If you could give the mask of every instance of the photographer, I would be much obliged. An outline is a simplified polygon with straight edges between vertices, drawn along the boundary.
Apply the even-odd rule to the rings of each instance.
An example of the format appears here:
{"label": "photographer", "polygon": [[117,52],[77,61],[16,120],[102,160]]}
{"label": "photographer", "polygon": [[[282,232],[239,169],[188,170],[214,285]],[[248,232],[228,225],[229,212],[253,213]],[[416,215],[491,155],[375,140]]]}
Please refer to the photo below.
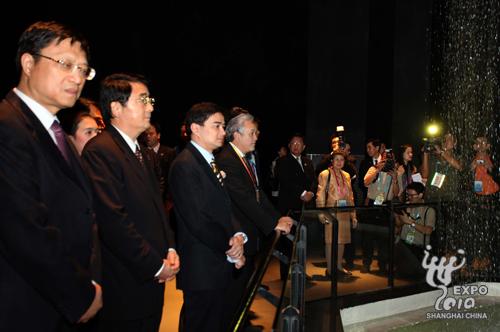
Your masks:
{"label": "photographer", "polygon": [[[384,154],[379,153],[381,144],[379,140],[369,140],[367,144],[367,153],[373,160],[373,165],[369,167],[364,176],[364,184],[367,189],[367,205],[370,206],[386,204],[399,194],[399,188],[397,184],[397,179],[394,158],[390,149],[385,149]],[[389,217],[383,212],[376,210],[374,214],[370,214],[366,221],[373,224],[372,229],[364,232],[363,237],[363,266],[360,273],[366,273],[370,271],[374,250],[374,241],[378,247],[378,259],[379,273],[384,274],[387,272],[387,254],[388,250],[387,227]]]}
{"label": "photographer", "polygon": [[451,201],[455,200],[455,196],[459,191],[460,173],[463,168],[462,164],[455,156],[455,150],[457,143],[456,139],[450,132],[443,137],[441,145],[436,144],[428,148],[424,148],[422,168],[422,177],[427,187],[427,197],[428,201],[440,200]]}
{"label": "photographer", "polygon": [[[418,277],[424,275],[425,271],[421,266],[421,262],[424,255],[424,246],[430,244],[430,234],[434,231],[436,215],[435,211],[432,207],[424,206],[410,207],[402,211],[402,214],[395,214],[396,227],[401,229],[400,237],[396,242],[394,251],[395,263],[397,270],[397,274],[401,276],[413,276]],[[406,193],[409,204],[419,204],[424,203],[423,195],[424,197],[425,188],[423,184],[417,182],[413,182],[407,185]]]}
{"label": "photographer", "polygon": [[364,183],[368,190],[367,196],[369,201],[374,201],[373,205],[379,205],[391,200],[399,195],[400,189],[397,180],[397,169],[393,154],[391,149],[386,148],[379,163],[369,168],[364,177]]}

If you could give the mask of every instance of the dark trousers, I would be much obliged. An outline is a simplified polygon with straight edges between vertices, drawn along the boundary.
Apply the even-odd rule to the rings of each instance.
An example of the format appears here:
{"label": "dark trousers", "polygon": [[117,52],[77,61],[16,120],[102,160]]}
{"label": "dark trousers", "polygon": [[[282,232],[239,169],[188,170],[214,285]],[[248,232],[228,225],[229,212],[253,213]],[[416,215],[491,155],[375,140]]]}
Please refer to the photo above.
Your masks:
{"label": "dark trousers", "polygon": [[223,289],[219,290],[195,291],[183,291],[184,298],[184,302],[181,313],[179,324],[179,331],[184,332],[208,332],[219,331],[223,332],[228,330],[229,324],[225,318],[226,316],[225,311],[228,309],[227,305],[226,290]]}
{"label": "dark trousers", "polygon": [[[363,232],[362,244],[363,254],[363,266],[369,267],[372,263],[374,252],[374,244],[377,244],[378,254],[378,265],[381,270],[386,270],[388,258],[388,229],[387,229],[389,218],[390,218],[385,211],[378,210],[369,212],[365,217],[367,220],[363,221],[378,227],[381,231],[373,232],[375,231],[367,231]],[[368,206],[373,206],[373,200],[369,200]]]}
{"label": "dark trousers", "polygon": [[233,270],[233,278],[234,278],[227,291],[226,297],[227,303],[225,313],[225,320],[229,325],[233,322],[236,315],[245,295],[246,291],[248,287],[248,283],[252,275],[255,270],[255,256],[251,255],[246,257],[246,261],[244,267],[239,270]]}
{"label": "dark trousers", "polygon": [[162,312],[146,317],[140,319],[130,320],[126,320],[126,316],[123,320],[106,320],[98,319],[95,323],[95,329],[92,329],[92,331],[99,332],[158,332],[160,326],[161,320]]}
{"label": "dark trousers", "polygon": [[281,236],[278,242],[277,246],[278,250],[288,258],[288,264],[283,263],[280,259],[280,276],[281,280],[287,280],[289,268],[289,264],[292,256],[292,252],[293,246],[291,241],[285,236]]}
{"label": "dark trousers", "polygon": [[344,258],[346,262],[347,266],[352,266],[354,263],[356,247],[357,231],[351,227],[351,242],[347,244],[345,244],[344,254]]}
{"label": "dark trousers", "polygon": [[387,234],[370,232],[364,232],[362,244],[363,244],[363,265],[367,267],[371,265],[373,259],[374,251],[374,245],[378,246],[377,247],[378,253],[378,265],[381,270],[386,270],[387,266],[388,257],[388,241]]}
{"label": "dark trousers", "polygon": [[422,260],[424,256],[424,249],[422,246],[412,245],[405,243],[402,239],[399,242],[395,244],[394,251],[394,258],[397,274],[398,276],[407,277],[422,277],[426,273],[421,264]]}

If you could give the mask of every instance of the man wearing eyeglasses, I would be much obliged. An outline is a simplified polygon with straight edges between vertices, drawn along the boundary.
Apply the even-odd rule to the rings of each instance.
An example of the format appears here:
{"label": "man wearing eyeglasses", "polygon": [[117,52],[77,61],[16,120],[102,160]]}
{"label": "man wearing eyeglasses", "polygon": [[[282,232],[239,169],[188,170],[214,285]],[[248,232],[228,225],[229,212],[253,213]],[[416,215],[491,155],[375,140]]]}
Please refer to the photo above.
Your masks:
{"label": "man wearing eyeglasses", "polygon": [[80,95],[86,81],[96,73],[88,65],[89,50],[86,40],[67,27],[55,22],[36,22],[23,32],[18,43],[16,62],[20,75],[19,85],[8,93],[0,105],[0,320],[0,331],[60,331],[64,325],[69,330],[76,327],[76,322],[87,322],[102,306],[101,287],[91,280],[90,269],[93,219],[91,189],[80,165],[75,149],[62,130],[56,115],[61,109],[72,107]]}
{"label": "man wearing eyeglasses", "polygon": [[[395,214],[396,227],[401,230],[399,241],[396,243],[394,251],[395,261],[398,276],[412,276],[417,277],[422,276],[425,272],[421,265],[422,259],[424,256],[424,247],[430,243],[430,237],[435,227],[435,220],[436,216],[435,211],[431,206],[420,206],[410,207],[402,211],[402,214]],[[413,182],[408,185],[406,190],[409,204],[420,204],[424,203],[423,195],[424,197],[425,188],[423,184],[419,182]]]}
{"label": "man wearing eyeglasses", "polygon": [[137,141],[138,136],[150,126],[150,118],[153,111],[154,100],[149,94],[147,83],[142,76],[128,74],[114,74],[107,77],[101,82],[100,103],[106,127],[102,133],[87,143],[83,151],[82,158],[91,180],[95,196],[95,206],[102,256],[102,279],[105,305],[99,316],[98,331],[144,331],[158,331],[162,314],[164,290],[164,282],[173,279],[179,270],[179,258],[174,248],[174,238],[165,214],[158,181],[154,173],[151,161],[146,153],[141,150]]}

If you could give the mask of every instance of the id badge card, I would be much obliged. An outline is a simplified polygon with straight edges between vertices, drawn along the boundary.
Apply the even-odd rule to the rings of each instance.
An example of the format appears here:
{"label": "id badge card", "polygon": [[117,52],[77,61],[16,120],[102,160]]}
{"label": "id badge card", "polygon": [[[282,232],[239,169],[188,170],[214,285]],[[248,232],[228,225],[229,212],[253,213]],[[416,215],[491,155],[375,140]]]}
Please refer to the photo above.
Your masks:
{"label": "id badge card", "polygon": [[408,233],[406,237],[405,242],[407,242],[409,244],[413,244],[415,239],[415,235],[414,232],[410,232],[412,233]]}
{"label": "id badge card", "polygon": [[385,194],[381,193],[377,195],[374,201],[374,205],[382,205],[384,201],[384,195]]}
{"label": "id badge card", "polygon": [[254,190],[256,191],[256,199],[257,203],[260,203],[260,190],[258,189]]}
{"label": "id badge card", "polygon": [[337,207],[346,207],[347,205],[347,200],[337,200]]}
{"label": "id badge card", "polygon": [[482,181],[476,181],[478,180],[474,181],[474,192],[479,193],[483,191],[483,185]]}
{"label": "id badge card", "polygon": [[433,177],[431,183],[431,185],[437,187],[437,188],[441,188],[443,184],[446,177],[446,175],[438,172],[436,172]]}

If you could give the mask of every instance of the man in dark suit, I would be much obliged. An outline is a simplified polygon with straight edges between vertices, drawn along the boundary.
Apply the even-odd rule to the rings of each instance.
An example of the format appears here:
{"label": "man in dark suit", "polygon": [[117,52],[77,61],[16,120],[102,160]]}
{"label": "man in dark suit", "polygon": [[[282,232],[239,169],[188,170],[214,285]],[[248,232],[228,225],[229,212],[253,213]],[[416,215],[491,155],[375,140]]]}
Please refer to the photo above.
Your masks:
{"label": "man in dark suit", "polygon": [[[300,134],[294,134],[289,141],[289,154],[277,160],[275,171],[276,176],[280,189],[280,194],[278,200],[278,208],[281,214],[287,215],[292,211],[300,211],[304,203],[307,208],[315,208],[314,202],[313,198],[317,189],[317,180],[312,161],[308,158],[302,155],[305,148],[304,137]],[[282,238],[279,243],[281,251],[289,257],[291,256],[291,243],[286,238]],[[286,278],[288,270],[288,266],[280,261],[280,274],[282,281]]]}
{"label": "man in dark suit", "polygon": [[168,225],[160,194],[158,183],[148,159],[141,152],[136,139],[148,127],[154,102],[149,93],[146,81],[140,76],[125,74],[114,74],[105,78],[101,84],[100,102],[104,118],[107,123],[105,131],[87,144],[83,152],[82,157],[92,182],[96,200],[95,207],[101,242],[102,262],[102,272],[105,305],[99,316],[98,331],[157,331],[160,324],[163,305],[164,281],[173,279],[179,268],[179,260],[173,245],[173,237]]}
{"label": "man in dark suit", "polygon": [[91,282],[90,263],[94,220],[93,216],[91,191],[74,148],[61,129],[56,116],[60,109],[73,106],[82,90],[86,79],[92,79],[94,71],[87,66],[88,48],[87,42],[67,27],[55,22],[37,22],[24,31],[19,41],[16,62],[21,75],[17,88],[7,94],[0,107],[0,331],[58,331],[76,328],[74,323],[88,321],[102,306],[101,290],[99,285]]}
{"label": "man in dark suit", "polygon": [[229,141],[217,155],[216,160],[219,167],[226,175],[225,185],[231,198],[233,215],[242,225],[249,239],[245,247],[245,251],[248,263],[236,277],[235,285],[232,286],[231,297],[233,301],[233,307],[237,307],[246,287],[248,281],[254,269],[254,257],[260,249],[265,237],[269,235],[276,229],[288,235],[293,221],[290,217],[282,217],[274,207],[260,187],[261,179],[259,175],[256,159],[252,160],[250,154],[255,150],[255,146],[258,139],[258,128],[253,116],[248,113],[241,113],[229,121],[226,129],[227,139]]}
{"label": "man in dark suit", "polygon": [[226,292],[232,280],[233,267],[240,268],[246,263],[243,253],[243,245],[247,238],[245,234],[240,232],[241,228],[231,214],[231,202],[225,188],[224,174],[218,168],[214,161],[213,151],[223,145],[225,135],[223,110],[214,103],[200,103],[194,105],[186,115],[186,128],[191,140],[177,157],[171,167],[169,178],[176,216],[178,235],[178,247],[183,265],[177,279],[177,287],[183,291],[184,301],[180,322],[181,331],[226,331],[230,325],[225,313],[228,306]]}
{"label": "man in dark suit", "polygon": [[305,203],[307,207],[315,208],[313,198],[317,189],[317,180],[312,162],[310,159],[302,155],[306,145],[305,145],[303,136],[299,134],[295,134],[290,140],[289,145],[289,154],[277,160],[276,167],[276,176],[278,180],[280,188],[280,194],[278,202],[278,207],[281,213],[285,215],[290,211],[301,210],[303,204]]}
{"label": "man in dark suit", "polygon": [[158,161],[159,165],[160,177],[160,183],[161,193],[164,201],[169,211],[171,206],[171,199],[169,198],[168,181],[168,175],[171,164],[175,158],[176,154],[174,149],[160,143],[161,135],[161,129],[159,124],[153,122],[149,128],[143,133],[145,140],[145,144],[147,145],[148,149],[154,152]]}

